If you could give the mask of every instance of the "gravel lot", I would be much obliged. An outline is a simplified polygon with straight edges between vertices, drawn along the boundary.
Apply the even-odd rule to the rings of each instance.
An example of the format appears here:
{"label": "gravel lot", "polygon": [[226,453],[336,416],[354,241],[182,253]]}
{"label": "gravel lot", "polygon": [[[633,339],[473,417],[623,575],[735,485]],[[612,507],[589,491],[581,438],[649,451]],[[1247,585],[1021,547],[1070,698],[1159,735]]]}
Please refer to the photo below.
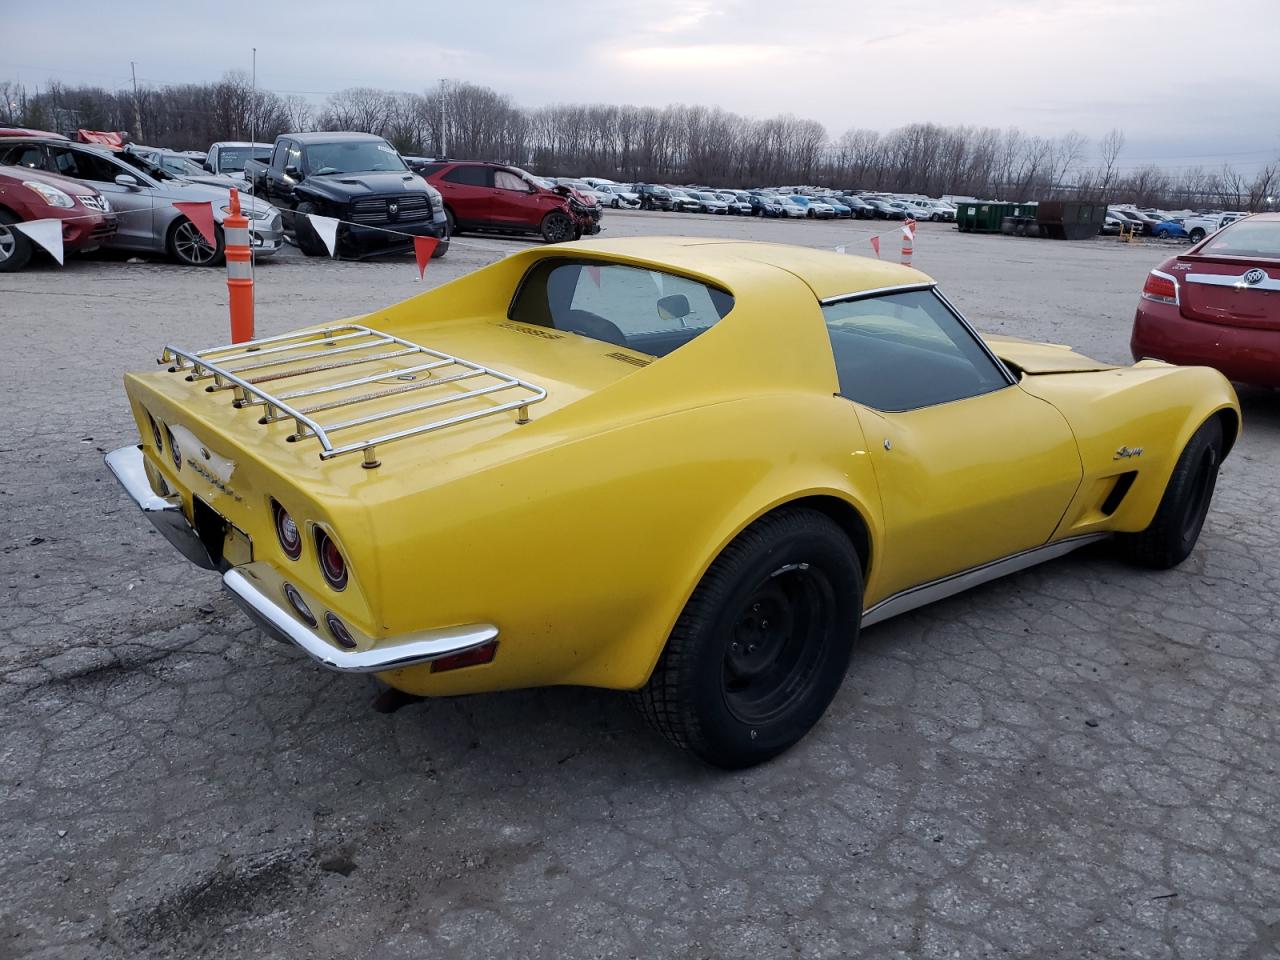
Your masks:
{"label": "gravel lot", "polygon": [[[1242,390],[1246,431],[1228,462],[1199,548],[1179,570],[1158,574],[1131,570],[1094,548],[868,630],[830,714],[801,746],[761,769],[731,775],[706,769],[655,739],[619,695],[572,688],[413,703],[394,713],[374,711],[375,681],[332,674],[257,633],[222,595],[217,577],[188,566],[147,524],[106,473],[101,452],[136,440],[119,379],[126,369],[148,369],[165,340],[201,347],[228,339],[224,274],[161,263],[76,260],[0,277],[0,315],[10,347],[0,357],[7,398],[0,435],[0,716],[0,957],[497,957],[1254,958],[1280,956],[1280,734],[1275,703],[1280,679],[1280,394]],[[959,234],[944,225],[922,224],[914,256],[980,329],[1067,342],[1101,359],[1124,362],[1136,291],[1165,248],[1103,240],[1074,244]],[[304,259],[291,249],[257,270],[259,334],[365,311],[421,290],[410,257],[356,264]],[[752,237],[866,252],[873,231],[896,260],[897,227],[624,213],[607,216],[607,235],[667,233]],[[492,261],[524,241],[464,238],[426,274],[436,284]]]}

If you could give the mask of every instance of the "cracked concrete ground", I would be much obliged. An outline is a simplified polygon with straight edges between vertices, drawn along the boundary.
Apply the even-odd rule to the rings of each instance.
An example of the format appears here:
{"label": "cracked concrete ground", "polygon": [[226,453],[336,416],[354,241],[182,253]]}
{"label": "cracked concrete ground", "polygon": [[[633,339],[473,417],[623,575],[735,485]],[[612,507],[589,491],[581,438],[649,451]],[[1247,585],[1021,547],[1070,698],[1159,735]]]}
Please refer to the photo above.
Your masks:
{"label": "cracked concrete ground", "polygon": [[[0,418],[0,717],[0,958],[197,957],[347,958],[492,957],[1256,958],[1280,956],[1280,739],[1276,703],[1280,673],[1280,395],[1242,389],[1246,432],[1224,468],[1200,547],[1179,570],[1156,574],[1124,567],[1099,546],[867,630],[838,699],[813,735],[775,762],[741,774],[714,772],[660,743],[616,694],[559,688],[411,704],[391,714],[373,711],[374,681],[332,674],[257,633],[221,594],[217,577],[188,566],[147,524],[104,470],[101,452],[136,440],[119,381],[125,369],[147,369],[164,341],[203,347],[227,339],[224,275],[165,264],[76,261],[0,277],[5,406]],[[1104,360],[1124,361],[1136,290],[1166,249],[1101,241],[1072,244],[965,235],[923,224],[915,257],[981,329],[1068,342]],[[420,290],[408,259],[360,264],[305,260],[294,252],[258,268],[258,330],[265,335],[386,304]],[[696,232],[865,249],[871,226],[625,214],[608,217],[609,233]],[[519,242],[474,238],[428,268],[427,282],[440,282],[497,258]]]}

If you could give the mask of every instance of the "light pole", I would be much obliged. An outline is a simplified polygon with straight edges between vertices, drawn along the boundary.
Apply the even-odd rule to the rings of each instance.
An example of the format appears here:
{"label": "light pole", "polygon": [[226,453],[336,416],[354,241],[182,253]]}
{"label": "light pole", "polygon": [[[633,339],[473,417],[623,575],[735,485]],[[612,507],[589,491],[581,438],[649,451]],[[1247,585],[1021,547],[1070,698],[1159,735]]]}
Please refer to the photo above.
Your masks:
{"label": "light pole", "polygon": [[439,147],[439,154],[441,158],[447,157],[447,153],[445,133],[445,121],[446,117],[445,104],[446,88],[447,80],[441,77],[440,86],[440,124]]}

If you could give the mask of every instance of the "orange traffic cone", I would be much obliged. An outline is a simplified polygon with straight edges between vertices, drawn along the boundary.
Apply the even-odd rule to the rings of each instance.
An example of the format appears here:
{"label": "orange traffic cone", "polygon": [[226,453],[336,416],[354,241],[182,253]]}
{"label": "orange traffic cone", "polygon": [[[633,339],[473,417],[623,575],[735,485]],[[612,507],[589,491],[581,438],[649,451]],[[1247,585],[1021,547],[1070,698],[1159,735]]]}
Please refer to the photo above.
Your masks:
{"label": "orange traffic cone", "polygon": [[231,189],[231,212],[223,222],[232,343],[239,343],[254,339],[254,301],[251,242],[248,219],[242,215],[238,190]]}

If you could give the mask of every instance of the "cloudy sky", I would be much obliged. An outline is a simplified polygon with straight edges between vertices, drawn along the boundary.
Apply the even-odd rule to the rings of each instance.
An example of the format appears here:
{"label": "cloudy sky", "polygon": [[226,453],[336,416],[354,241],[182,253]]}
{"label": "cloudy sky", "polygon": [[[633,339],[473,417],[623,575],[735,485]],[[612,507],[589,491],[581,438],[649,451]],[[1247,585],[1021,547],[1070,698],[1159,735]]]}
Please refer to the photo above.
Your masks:
{"label": "cloudy sky", "polygon": [[756,117],[788,112],[822,121],[834,137],[854,126],[885,130],[914,120],[1018,127],[1045,136],[1076,130],[1096,141],[1113,126],[1126,131],[1125,166],[1154,161],[1171,168],[1232,163],[1245,170],[1280,156],[1280,21],[1274,0],[919,0],[908,2],[841,0],[643,0],[558,0],[554,2],[401,0],[287,3],[144,4],[121,0],[105,15],[88,17],[80,5],[17,4],[4,14],[6,42],[0,45],[0,79],[127,85],[132,60],[142,83],[216,80],[227,69],[247,69],[255,45],[260,86],[322,100],[325,94],[355,84],[418,91],[445,77],[489,85],[525,105],[572,101],[654,104],[699,101]]}

